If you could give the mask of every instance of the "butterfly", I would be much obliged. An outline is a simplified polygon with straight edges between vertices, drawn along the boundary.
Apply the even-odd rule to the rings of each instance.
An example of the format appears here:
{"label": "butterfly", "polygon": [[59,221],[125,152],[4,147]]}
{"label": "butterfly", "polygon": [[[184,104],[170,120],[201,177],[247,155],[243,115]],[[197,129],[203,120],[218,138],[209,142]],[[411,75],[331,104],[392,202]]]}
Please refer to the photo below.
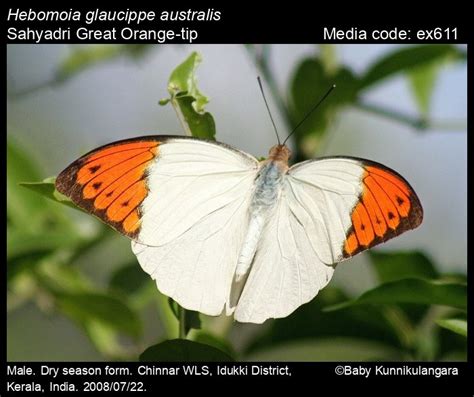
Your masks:
{"label": "butterfly", "polygon": [[167,136],[155,135],[114,142],[89,152],[68,166],[56,179],[57,190],[71,199],[77,206],[94,215],[132,240],[132,248],[141,266],[155,281],[159,290],[176,301],[184,308],[215,316],[225,311],[239,322],[261,323],[270,318],[286,317],[301,305],[312,300],[330,281],[337,264],[365,250],[419,226],[423,217],[423,210],[417,195],[407,181],[396,172],[376,162],[358,158],[338,156],[305,161],[289,166],[290,150],[284,143],[272,147],[266,160],[259,161],[251,155],[222,143],[182,136]]}

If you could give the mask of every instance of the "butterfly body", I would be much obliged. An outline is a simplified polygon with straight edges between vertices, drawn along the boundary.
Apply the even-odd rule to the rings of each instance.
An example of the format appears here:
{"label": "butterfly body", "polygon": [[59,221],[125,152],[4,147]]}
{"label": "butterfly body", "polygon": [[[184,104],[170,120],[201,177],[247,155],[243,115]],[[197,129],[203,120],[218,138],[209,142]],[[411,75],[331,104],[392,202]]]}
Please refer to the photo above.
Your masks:
{"label": "butterfly body", "polygon": [[336,264],[421,224],[423,213],[418,197],[406,180],[393,170],[369,160],[341,156],[310,160],[288,167],[290,152],[285,145],[277,145],[271,149],[267,160],[260,162],[253,156],[221,143],[187,137],[158,135],[141,137],[105,145],[81,157],[64,170],[56,180],[56,188],[83,209],[99,218],[132,240],[132,249],[142,267],[156,282],[158,289],[175,300],[184,308],[218,316],[223,310],[240,322],[262,323],[269,318],[285,317],[301,305],[311,300],[331,280]]}
{"label": "butterfly body", "polygon": [[278,145],[271,149],[269,155],[269,159],[261,162],[259,171],[255,183],[251,204],[249,208],[249,224],[239,257],[236,270],[235,277],[237,283],[245,276],[249,270],[258,246],[262,232],[267,221],[271,216],[279,199],[281,192],[285,175],[288,170],[288,160],[290,152],[286,146],[282,145]]}

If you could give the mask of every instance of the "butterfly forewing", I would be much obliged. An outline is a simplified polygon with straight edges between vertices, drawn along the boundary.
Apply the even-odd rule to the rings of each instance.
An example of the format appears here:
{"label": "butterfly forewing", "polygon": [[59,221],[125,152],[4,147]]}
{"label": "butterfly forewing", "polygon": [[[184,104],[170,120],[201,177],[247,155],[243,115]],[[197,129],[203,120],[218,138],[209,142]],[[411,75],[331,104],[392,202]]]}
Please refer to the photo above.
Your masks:
{"label": "butterfly forewing", "polygon": [[258,249],[247,281],[234,314],[237,321],[260,323],[269,318],[285,317],[301,305],[311,300],[330,281],[336,264],[362,251],[418,226],[422,222],[423,211],[417,196],[406,180],[393,170],[368,160],[344,157],[333,157],[303,162],[290,168],[285,178],[278,206],[263,231]]}
{"label": "butterfly forewing", "polygon": [[159,245],[169,242],[211,212],[242,196],[242,187],[248,179],[252,179],[258,167],[258,162],[251,156],[221,144],[191,138],[170,136],[151,136],[116,142],[99,148],[85,155],[66,168],[56,179],[56,189],[70,198],[76,205],[99,218],[123,234],[135,240],[148,245]]}
{"label": "butterfly forewing", "polygon": [[325,263],[336,263],[401,234],[420,225],[423,217],[422,206],[415,192],[406,180],[396,172],[378,163],[363,159],[344,157],[333,157],[296,164],[289,171],[289,183],[292,194],[289,202],[312,236],[313,247]]}
{"label": "butterfly forewing", "polygon": [[58,191],[67,196],[78,206],[96,216],[123,234],[135,239],[140,231],[141,210],[140,206],[147,195],[149,190],[146,180],[147,170],[159,154],[161,141],[143,138],[113,143],[97,149],[81,157],[60,173],[56,180],[56,187]]}
{"label": "butterfly forewing", "polygon": [[186,308],[212,315],[220,315],[226,302],[248,222],[248,209],[258,168],[258,161],[251,156],[222,144],[189,138],[168,136],[154,136],[119,142],[102,147],[85,155],[65,169],[57,178],[56,185],[58,190],[69,197],[80,207],[91,213],[132,239],[132,248],[142,268],[155,280],[160,291],[173,298]]}

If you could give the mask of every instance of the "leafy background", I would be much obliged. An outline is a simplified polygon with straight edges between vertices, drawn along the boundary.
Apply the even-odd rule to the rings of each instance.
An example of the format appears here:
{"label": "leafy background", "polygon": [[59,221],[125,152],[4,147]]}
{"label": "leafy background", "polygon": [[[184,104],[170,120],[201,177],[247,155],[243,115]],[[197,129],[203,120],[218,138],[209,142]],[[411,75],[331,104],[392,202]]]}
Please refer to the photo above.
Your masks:
{"label": "leafy background", "polygon": [[[466,312],[466,47],[446,45],[408,46],[373,45],[313,46],[137,46],[133,45],[43,46],[8,46],[7,251],[7,359],[12,360],[272,360],[466,360]],[[255,79],[256,74],[261,74],[281,132],[290,130],[334,82],[338,87],[320,109],[299,129],[291,143],[296,161],[321,155],[347,154],[377,160],[401,172],[414,186],[425,208],[425,221],[419,229],[340,265],[332,282],[313,300],[285,319],[267,321],[263,326],[234,323],[231,318],[202,316],[181,309],[158,292],[132,255],[128,241],[83,213],[67,207],[69,203],[54,192],[53,179],[44,179],[56,174],[80,154],[107,142],[148,133],[187,133],[223,141],[262,157],[275,140]],[[186,334],[187,340],[174,340]]]}

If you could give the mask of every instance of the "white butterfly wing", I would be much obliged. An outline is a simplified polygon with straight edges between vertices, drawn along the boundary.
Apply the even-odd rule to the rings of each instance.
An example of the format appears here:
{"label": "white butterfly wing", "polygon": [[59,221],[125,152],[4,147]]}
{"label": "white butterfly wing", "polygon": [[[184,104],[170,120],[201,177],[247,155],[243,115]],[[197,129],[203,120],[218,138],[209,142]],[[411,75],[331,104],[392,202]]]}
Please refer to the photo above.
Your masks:
{"label": "white butterfly wing", "polygon": [[334,270],[333,266],[324,264],[319,258],[312,246],[304,227],[292,212],[288,204],[288,200],[284,192],[274,212],[273,216],[266,225],[248,278],[234,313],[235,319],[240,322],[262,323],[269,318],[279,318],[288,316],[299,306],[313,299],[319,290],[323,288],[330,280]]}
{"label": "white butterfly wing", "polygon": [[299,222],[303,225],[312,247],[321,261],[327,264],[332,264],[342,261],[342,251],[347,231],[351,225],[351,217],[352,209],[358,201],[362,190],[361,178],[363,173],[363,168],[357,163],[348,159],[333,158],[306,162],[293,166],[288,173],[286,189],[291,212],[296,216]]}
{"label": "white butterfly wing", "polygon": [[211,213],[204,219],[196,224],[174,240],[162,246],[149,246],[132,241],[132,249],[142,267],[156,282],[158,289],[166,295],[171,297],[186,309],[198,311],[210,315],[218,315],[222,312],[224,305],[228,298],[231,281],[235,271],[237,260],[244,237],[248,221],[248,210],[250,195],[240,200],[233,201],[229,204]]}
{"label": "white butterfly wing", "polygon": [[[137,238],[138,242],[151,246],[162,246],[174,241],[196,225],[206,220],[211,214],[235,203],[242,203],[249,194],[258,169],[258,161],[251,156],[223,145],[199,140],[181,139],[171,139],[161,145],[158,157],[147,171],[147,182],[149,191],[141,206],[141,231]],[[220,229],[219,222],[213,224],[207,223],[206,232],[208,236]]]}
{"label": "white butterfly wing", "polygon": [[186,309],[199,311],[209,315],[219,315],[224,307],[248,222],[248,210],[254,181],[258,168],[258,163],[254,158],[223,146],[200,141],[181,140],[162,146],[160,159],[149,169],[149,193],[142,206],[143,213],[141,231],[137,242],[132,242],[132,249],[143,269],[155,280],[159,290],[176,301]]}
{"label": "white butterfly wing", "polygon": [[342,157],[334,157],[300,163],[290,168],[286,175],[279,201],[272,218],[265,228],[247,281],[235,311],[237,321],[261,323],[267,319],[285,317],[301,305],[311,300],[330,280],[337,263],[375,245],[385,241],[419,225],[422,219],[422,207],[413,189],[399,174],[381,165],[367,160]]}
{"label": "white butterfly wing", "polygon": [[423,218],[423,209],[416,194],[408,182],[397,172],[381,164],[365,159],[346,157],[329,157],[296,164],[288,171],[288,180],[294,199],[287,201],[300,222],[304,225],[313,247],[322,261],[328,264],[340,262],[364,250],[386,241],[420,225]]}
{"label": "white butterfly wing", "polygon": [[79,206],[102,220],[133,240],[132,247],[142,268],[154,278],[160,291],[172,297],[185,308],[199,311],[211,315],[220,314],[225,303],[248,221],[248,208],[255,177],[258,171],[258,161],[251,156],[222,144],[189,138],[168,136],[150,136],[113,143],[92,151],[70,165],[57,178],[56,185],[59,191],[68,196]]}

